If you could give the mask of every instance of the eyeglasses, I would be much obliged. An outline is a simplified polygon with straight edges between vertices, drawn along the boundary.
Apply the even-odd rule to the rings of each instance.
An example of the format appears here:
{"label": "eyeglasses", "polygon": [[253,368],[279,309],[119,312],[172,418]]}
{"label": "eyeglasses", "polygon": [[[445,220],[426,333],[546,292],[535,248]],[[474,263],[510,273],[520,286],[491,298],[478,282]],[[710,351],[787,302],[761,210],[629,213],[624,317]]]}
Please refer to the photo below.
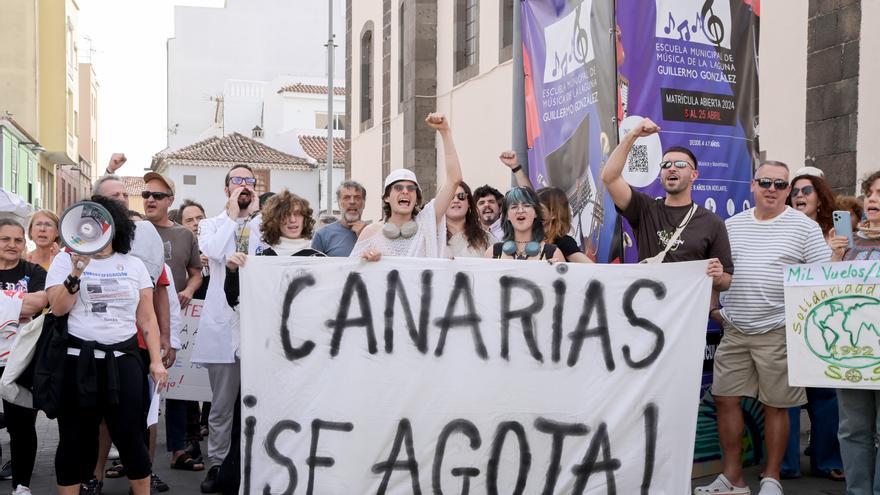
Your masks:
{"label": "eyeglasses", "polygon": [[161,200],[173,196],[172,194],[163,192],[141,191],[141,196],[143,199],[147,199],[151,197],[156,200]]}
{"label": "eyeglasses", "polygon": [[256,178],[250,177],[231,177],[229,181],[231,184],[238,185],[246,184],[251,186],[255,185],[257,181]]}
{"label": "eyeglasses", "polygon": [[509,208],[510,211],[513,211],[521,209],[525,210],[534,209],[534,205],[527,203],[515,203],[517,204],[512,204]]}
{"label": "eyeglasses", "polygon": [[57,228],[55,223],[51,222],[35,222],[32,227],[41,228]]}
{"label": "eyeglasses", "polygon": [[693,166],[689,162],[680,160],[681,161],[664,161],[660,163],[660,169],[668,169],[674,166],[674,167],[678,169],[682,169]]}
{"label": "eyeglasses", "polygon": [[461,193],[456,193],[454,197],[462,201],[464,201],[466,200],[468,196],[466,192],[459,192]]}
{"label": "eyeglasses", "polygon": [[753,179],[758,185],[760,187],[764,189],[768,189],[772,186],[777,190],[783,190],[787,188],[789,184],[789,182],[782,179],[758,178]]}
{"label": "eyeglasses", "polygon": [[814,190],[814,186],[808,185],[801,188],[794,187],[791,192],[791,197],[796,197],[800,192],[805,196],[812,194]]}
{"label": "eyeglasses", "polygon": [[405,190],[409,192],[415,192],[418,190],[418,186],[413,184],[406,184],[408,185],[400,184],[394,184],[392,187],[395,192],[401,192]]}

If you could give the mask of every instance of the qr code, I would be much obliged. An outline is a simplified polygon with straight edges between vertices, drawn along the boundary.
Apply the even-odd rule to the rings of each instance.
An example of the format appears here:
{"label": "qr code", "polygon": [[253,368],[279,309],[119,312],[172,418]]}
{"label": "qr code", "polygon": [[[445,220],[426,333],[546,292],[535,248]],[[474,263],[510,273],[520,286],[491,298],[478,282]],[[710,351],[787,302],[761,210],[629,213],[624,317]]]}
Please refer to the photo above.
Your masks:
{"label": "qr code", "polygon": [[647,145],[634,145],[628,157],[628,171],[631,173],[648,173],[649,169],[647,147]]}

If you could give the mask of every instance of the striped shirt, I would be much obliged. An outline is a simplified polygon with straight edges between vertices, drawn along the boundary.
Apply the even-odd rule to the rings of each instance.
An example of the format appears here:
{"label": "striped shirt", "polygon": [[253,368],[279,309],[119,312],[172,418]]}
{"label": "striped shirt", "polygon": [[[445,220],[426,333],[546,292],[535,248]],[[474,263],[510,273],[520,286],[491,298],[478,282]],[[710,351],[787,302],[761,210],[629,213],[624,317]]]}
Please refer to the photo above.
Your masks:
{"label": "striped shirt", "polygon": [[753,208],[728,218],[726,222],[735,269],[729,290],[722,294],[722,314],[725,319],[745,334],[759,334],[784,326],[785,318],[783,283],[783,267],[788,264],[811,263],[828,261],[832,253],[817,223],[799,211],[787,207],[783,213],[769,220],[762,221],[755,218]]}

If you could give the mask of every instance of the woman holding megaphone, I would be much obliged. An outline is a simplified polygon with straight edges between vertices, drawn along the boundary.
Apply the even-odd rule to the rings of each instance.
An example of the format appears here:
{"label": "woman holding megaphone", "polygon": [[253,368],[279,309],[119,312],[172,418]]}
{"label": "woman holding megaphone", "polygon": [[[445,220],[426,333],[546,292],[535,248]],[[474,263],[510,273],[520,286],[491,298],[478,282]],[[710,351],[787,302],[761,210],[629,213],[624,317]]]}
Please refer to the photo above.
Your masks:
{"label": "woman holding megaphone", "polygon": [[[61,252],[54,259],[48,271],[46,285],[52,313],[63,323],[66,316],[67,354],[63,362],[64,371],[58,413],[59,442],[56,454],[56,481],[61,495],[77,495],[81,485],[92,478],[97,456],[99,428],[102,419],[106,420],[113,441],[118,449],[135,495],[147,495],[150,491],[151,462],[143,439],[148,401],[155,391],[148,388],[145,370],[138,349],[137,328],[140,328],[149,352],[149,373],[157,387],[161,387],[168,377],[160,355],[158,326],[152,303],[152,282],[143,262],[129,253],[136,228],[120,203],[97,195],[91,200],[104,208],[90,207],[99,213],[99,225],[112,226],[106,247],[89,256],[70,251]],[[89,250],[77,248],[82,252],[95,252],[95,245],[90,245]],[[82,214],[87,221],[92,217]]]}

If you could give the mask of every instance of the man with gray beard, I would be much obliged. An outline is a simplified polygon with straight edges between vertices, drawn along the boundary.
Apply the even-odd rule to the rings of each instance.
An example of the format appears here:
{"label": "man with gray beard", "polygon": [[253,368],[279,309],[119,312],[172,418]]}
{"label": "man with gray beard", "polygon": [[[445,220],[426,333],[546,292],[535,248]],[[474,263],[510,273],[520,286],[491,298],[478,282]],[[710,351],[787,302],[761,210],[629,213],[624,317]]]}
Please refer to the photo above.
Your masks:
{"label": "man with gray beard", "polygon": [[336,193],[338,206],[341,214],[340,220],[318,230],[315,234],[311,244],[312,248],[333,257],[348,257],[352,250],[362,229],[368,224],[361,219],[365,204],[365,188],[356,181],[345,181],[338,186]]}

